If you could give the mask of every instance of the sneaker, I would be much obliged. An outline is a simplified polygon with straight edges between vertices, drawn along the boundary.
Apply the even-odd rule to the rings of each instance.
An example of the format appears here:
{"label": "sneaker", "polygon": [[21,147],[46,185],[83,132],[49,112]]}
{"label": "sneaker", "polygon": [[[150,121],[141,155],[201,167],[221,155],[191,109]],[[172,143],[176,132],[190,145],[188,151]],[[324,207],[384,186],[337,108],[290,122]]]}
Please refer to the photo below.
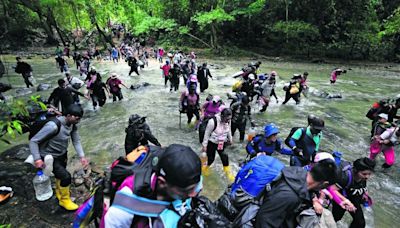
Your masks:
{"label": "sneaker", "polygon": [[45,166],[43,170],[43,173],[47,176],[51,176],[53,175],[52,171],[53,173],[53,162],[54,160],[52,155],[46,155],[44,159],[44,162]]}
{"label": "sneaker", "polygon": [[32,155],[29,155],[24,162],[30,164],[34,166],[34,160]]}

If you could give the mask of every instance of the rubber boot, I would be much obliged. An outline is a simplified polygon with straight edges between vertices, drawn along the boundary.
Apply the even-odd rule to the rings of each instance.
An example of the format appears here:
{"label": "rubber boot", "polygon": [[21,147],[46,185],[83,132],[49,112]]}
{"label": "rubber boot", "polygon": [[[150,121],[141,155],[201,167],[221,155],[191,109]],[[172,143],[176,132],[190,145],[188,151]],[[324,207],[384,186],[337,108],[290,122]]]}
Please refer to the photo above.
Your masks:
{"label": "rubber boot", "polygon": [[61,188],[60,184],[61,180],[57,179],[55,179],[55,191],[57,199],[60,201],[61,197],[60,186]]}
{"label": "rubber boot", "polygon": [[64,187],[60,186],[60,191],[61,195],[60,196],[59,205],[67,210],[72,211],[78,209],[78,205],[73,202],[70,197],[70,186]]}
{"label": "rubber boot", "polygon": [[227,178],[228,178],[229,182],[232,183],[234,182],[235,178],[232,174],[230,168],[230,166],[224,166],[223,169]]}
{"label": "rubber boot", "polygon": [[210,169],[209,171],[210,168],[211,167],[206,165],[205,167],[203,164],[202,169],[202,175],[207,176],[211,175],[210,174]]}

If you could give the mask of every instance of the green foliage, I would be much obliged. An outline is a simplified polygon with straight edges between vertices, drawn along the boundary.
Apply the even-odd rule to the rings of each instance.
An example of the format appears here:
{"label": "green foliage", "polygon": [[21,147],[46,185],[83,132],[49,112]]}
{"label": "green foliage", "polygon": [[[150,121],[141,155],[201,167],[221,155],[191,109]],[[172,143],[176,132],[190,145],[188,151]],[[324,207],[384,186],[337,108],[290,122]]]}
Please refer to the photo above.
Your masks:
{"label": "green foliage", "polygon": [[282,22],[282,21],[275,24],[272,29],[273,32],[282,33],[282,35],[287,34],[288,38],[288,39],[299,40],[304,40],[313,38],[318,36],[319,32],[317,27],[312,25],[311,24],[300,21],[296,21]]}
{"label": "green foliage", "polygon": [[[28,103],[22,100],[16,100],[11,103],[0,103],[0,113],[2,114],[0,118],[0,127],[1,131],[0,136],[0,141],[10,144],[9,138],[14,139],[16,136],[16,134],[23,134],[23,130],[22,130],[25,125],[22,121],[19,120],[20,117],[29,117],[29,113],[28,108],[29,107]],[[47,110],[46,105],[40,101],[40,96],[31,96],[30,101],[33,105],[38,106],[44,111]]]}
{"label": "green foliage", "polygon": [[398,34],[400,34],[400,7],[395,10],[395,11],[387,20],[383,25],[384,25],[384,30],[379,33],[380,37],[387,36],[392,36]]}
{"label": "green foliage", "polygon": [[225,12],[224,9],[218,7],[218,8],[212,10],[208,12],[204,12],[198,13],[193,17],[192,18],[193,21],[197,22],[201,29],[203,29],[208,25],[215,23],[221,23],[227,21],[233,21],[235,18],[231,15]]}
{"label": "green foliage", "polygon": [[[366,59],[377,58],[376,52],[383,54],[377,57],[393,60],[400,49],[400,15],[399,0],[306,0],[302,1],[284,0],[159,0],[37,0],[2,0],[0,4],[0,41],[3,46],[18,47],[22,44],[29,45],[38,37],[45,37],[47,43],[52,44],[67,41],[71,41],[77,38],[82,40],[85,35],[97,31],[101,36],[95,37],[95,41],[112,43],[109,24],[123,23],[130,32],[137,36],[150,37],[158,42],[170,43],[177,46],[194,45],[216,49],[222,48],[221,41],[240,48],[247,47],[258,50],[267,50],[273,54],[288,53],[292,54],[323,55],[327,54],[331,57],[361,58]],[[288,41],[297,43],[291,45]]]}

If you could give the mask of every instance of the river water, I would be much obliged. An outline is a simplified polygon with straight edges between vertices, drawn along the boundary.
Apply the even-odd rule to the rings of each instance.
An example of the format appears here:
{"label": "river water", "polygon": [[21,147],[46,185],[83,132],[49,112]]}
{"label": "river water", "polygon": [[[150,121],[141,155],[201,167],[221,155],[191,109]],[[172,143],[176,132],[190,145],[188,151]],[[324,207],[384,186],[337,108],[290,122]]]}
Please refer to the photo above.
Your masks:
{"label": "river water", "polygon": [[[335,67],[344,67],[340,65],[301,63],[263,60],[261,72],[277,71],[280,76],[277,81],[277,92],[279,99],[279,104],[272,102],[265,114],[258,113],[258,107],[253,105],[253,116],[259,132],[267,122],[272,122],[279,126],[281,138],[285,138],[292,126],[305,126],[307,115],[313,113],[325,119],[326,127],[320,150],[328,151],[337,150],[344,153],[344,158],[351,161],[363,156],[368,156],[369,148],[370,121],[364,116],[373,102],[382,98],[396,96],[400,90],[400,66],[386,68],[385,65],[369,65],[359,64],[344,66],[350,69],[347,74],[339,77],[337,83],[332,87],[329,82],[329,73]],[[140,88],[136,90],[123,89],[124,100],[113,103],[108,99],[106,106],[94,112],[90,101],[83,100],[85,114],[80,124],[80,136],[87,156],[98,165],[105,167],[119,156],[124,154],[124,145],[125,129],[130,115],[135,113],[145,116],[154,134],[163,145],[179,143],[191,146],[196,151],[200,151],[197,132],[190,126],[186,126],[186,116],[182,115],[182,128],[179,130],[179,118],[178,105],[179,93],[171,93],[164,86],[159,63],[151,59],[149,67],[140,72],[141,76],[128,76],[129,68],[124,61],[116,64],[109,62],[93,62],[105,80],[111,72],[116,72],[128,87],[133,84],[150,83],[150,86]],[[400,207],[400,176],[398,163],[388,170],[383,171],[380,167],[384,161],[383,156],[379,156],[377,170],[368,185],[370,193],[375,202],[372,213],[366,213],[368,227],[393,227],[400,222],[398,214]],[[219,95],[225,100],[234,80],[230,76],[251,60],[231,60],[215,58],[207,60],[213,76],[208,93]],[[284,98],[284,91],[281,89],[293,73],[301,73],[308,70],[310,91],[308,98],[302,97],[301,104],[296,106],[292,100],[284,106],[280,105]],[[36,57],[27,60],[33,67],[37,83],[51,83],[55,88],[57,80],[63,76],[56,67],[54,59],[44,59]],[[220,160],[216,157],[216,163],[213,165],[211,175],[205,178],[203,194],[213,199],[217,199],[228,184],[223,174]],[[244,144],[238,144],[238,133],[236,133],[233,146],[228,149],[233,170],[237,172],[239,161],[245,157]],[[0,82],[11,83],[16,87],[24,88],[23,80],[10,69],[12,64],[6,64],[10,74],[2,78]],[[343,99],[327,99],[316,96],[321,92],[342,95]],[[14,144],[27,142],[27,136],[17,136]],[[47,98],[51,91],[33,92]],[[281,155],[273,155],[288,163],[288,157]],[[9,98],[15,95],[15,89],[4,94]],[[350,216],[346,216],[339,226],[344,227]],[[0,152],[12,146],[0,144]],[[72,75],[79,76],[77,70],[71,69]],[[70,151],[71,157],[76,154],[71,146]],[[11,56],[6,56],[7,62],[12,62]],[[201,94],[201,101],[205,100],[206,94]],[[180,90],[185,89],[181,83]],[[73,67],[72,58],[69,62]]]}

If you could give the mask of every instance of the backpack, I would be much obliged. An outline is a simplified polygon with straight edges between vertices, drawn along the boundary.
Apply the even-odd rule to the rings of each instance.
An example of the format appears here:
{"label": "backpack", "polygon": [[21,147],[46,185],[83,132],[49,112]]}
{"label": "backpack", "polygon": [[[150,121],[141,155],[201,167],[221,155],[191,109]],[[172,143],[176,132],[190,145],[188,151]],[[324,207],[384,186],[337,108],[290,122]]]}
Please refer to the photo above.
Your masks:
{"label": "backpack", "polygon": [[[251,158],[255,156],[257,156],[255,155],[259,152],[258,150],[258,146],[262,139],[263,141],[265,137],[264,134],[258,134],[254,136],[253,139],[258,138],[256,137],[261,137],[261,140],[255,142],[252,140],[247,143],[246,147],[246,151],[248,155],[246,156],[248,157],[250,156]],[[249,147],[252,146],[256,151],[256,153],[254,154],[251,153]]]}
{"label": "backpack", "polygon": [[366,117],[371,120],[375,120],[376,117],[381,113],[383,108],[389,104],[388,100],[381,100],[378,102],[374,102],[372,106],[368,111],[366,114]]}
{"label": "backpack", "polygon": [[285,141],[284,141],[286,145],[290,148],[291,148],[290,141],[290,140],[292,136],[298,129],[302,129],[302,134],[299,140],[299,141],[303,139],[303,138],[306,133],[306,129],[301,127],[295,127],[291,128],[289,135],[286,137]]}
{"label": "backpack", "polygon": [[98,180],[89,197],[78,209],[75,213],[75,218],[73,224],[73,228],[78,228],[85,227],[94,220],[97,228],[99,226],[99,222],[106,213],[108,208],[104,204],[104,197],[106,193],[110,198],[110,205],[112,204],[116,193],[124,180],[130,176],[134,175],[134,187],[133,191],[142,196],[150,195],[152,191],[151,186],[151,175],[155,172],[156,168],[153,163],[153,160],[161,154],[163,150],[159,147],[152,146],[148,147],[140,146],[124,157],[120,157],[111,164],[111,173],[105,177]]}
{"label": "backpack", "polygon": [[212,133],[217,127],[217,120],[215,116],[214,116],[210,118],[207,118],[203,119],[203,120],[199,126],[199,140],[201,145],[203,142],[204,137],[207,125],[209,120],[212,119],[214,120],[214,127]]}
{"label": "backpack", "polygon": [[239,208],[243,208],[254,200],[264,195],[263,193],[271,190],[271,183],[279,179],[281,171],[284,167],[283,163],[277,159],[273,157],[265,155],[260,155],[246,163],[239,171],[232,186],[230,195],[233,200],[235,206]]}
{"label": "backpack", "polygon": [[[60,132],[61,126],[61,122],[55,117],[48,117],[47,115],[43,114],[39,116],[39,118],[34,121],[29,127],[29,134],[28,138],[29,140],[35,136],[44,126],[47,123],[51,121],[57,124],[57,129],[56,133],[50,136],[43,140],[43,142],[47,141],[56,136]],[[72,126],[75,127],[75,125]]]}

